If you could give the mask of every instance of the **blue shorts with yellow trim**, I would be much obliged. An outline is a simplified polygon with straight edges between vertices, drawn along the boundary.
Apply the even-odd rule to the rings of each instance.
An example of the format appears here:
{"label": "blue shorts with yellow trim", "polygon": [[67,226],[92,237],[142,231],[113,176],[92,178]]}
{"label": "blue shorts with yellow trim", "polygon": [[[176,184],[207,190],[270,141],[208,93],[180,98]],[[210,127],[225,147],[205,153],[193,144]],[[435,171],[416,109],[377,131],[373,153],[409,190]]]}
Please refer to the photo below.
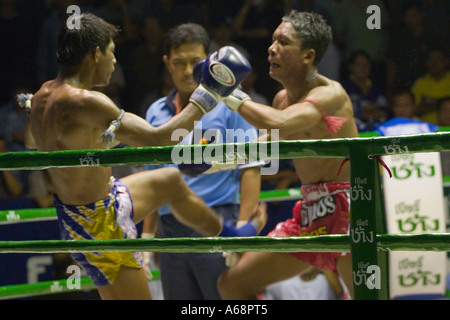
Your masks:
{"label": "blue shorts with yellow trim", "polygon": [[[112,179],[112,183],[109,195],[106,199],[90,204],[81,206],[67,205],[60,202],[56,195],[54,197],[54,202],[57,214],[61,236],[63,240],[87,240],[94,239],[98,240],[121,239],[137,238],[137,232],[136,227],[133,221],[133,203],[128,189],[124,183],[117,179]],[[96,287],[113,284],[121,266],[140,268],[142,267],[142,258],[140,252],[88,252],[86,253],[73,253],[72,256],[77,263],[86,270],[87,273],[91,278]]]}

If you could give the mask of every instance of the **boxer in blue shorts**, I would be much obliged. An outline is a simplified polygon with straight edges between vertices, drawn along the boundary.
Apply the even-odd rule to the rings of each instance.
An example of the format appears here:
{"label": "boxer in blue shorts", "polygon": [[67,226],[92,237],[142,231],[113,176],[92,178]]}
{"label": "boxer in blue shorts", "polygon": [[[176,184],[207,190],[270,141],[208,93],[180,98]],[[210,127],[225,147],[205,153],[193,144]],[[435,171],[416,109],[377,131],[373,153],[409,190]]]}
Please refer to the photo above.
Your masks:
{"label": "boxer in blue shorts", "polygon": [[[190,131],[201,117],[214,109],[218,101],[206,88],[199,86],[194,92],[188,105],[182,112],[182,116],[176,117],[161,127],[155,128],[136,115],[119,109],[106,94],[91,89],[108,85],[116,62],[114,40],[118,33],[118,28],[91,14],[82,14],[79,19],[80,28],[64,25],[58,35],[57,58],[60,70],[56,79],[44,83],[38,91],[23,103],[30,113],[25,135],[27,147],[44,152],[67,150],[87,150],[104,149],[114,146],[120,141],[129,146],[161,146],[178,144],[172,140],[173,130],[180,128]],[[265,211],[259,210],[252,222],[239,229],[223,225],[218,215],[203,202],[185,183],[179,170],[175,168],[167,168],[130,175],[110,186],[111,168],[102,165],[92,152],[87,152],[85,157],[80,158],[80,167],[50,168],[49,172],[63,238],[85,239],[119,239],[135,237],[134,225],[163,205],[168,204],[179,221],[206,236],[254,235],[265,222]],[[86,267],[96,284],[102,299],[150,299],[151,295],[145,274],[138,261],[131,253],[93,253],[89,254],[76,254],[77,261]],[[235,64],[227,66],[236,82],[229,88],[234,89],[243,80],[250,70],[248,62],[235,58]],[[185,210],[194,214],[186,215]]]}
{"label": "boxer in blue shorts", "polygon": [[[60,202],[56,195],[53,197],[57,215],[62,240],[72,240],[133,239],[137,237],[137,230],[133,221],[133,206],[131,196],[126,185],[119,180],[111,178],[111,188],[107,198],[84,206],[66,205]],[[86,271],[95,285],[99,287],[112,284],[116,279],[118,273],[121,266],[125,266],[138,269],[142,267],[142,258],[140,252],[87,252],[85,253],[73,253],[72,256]],[[100,215],[102,219],[98,218]]]}

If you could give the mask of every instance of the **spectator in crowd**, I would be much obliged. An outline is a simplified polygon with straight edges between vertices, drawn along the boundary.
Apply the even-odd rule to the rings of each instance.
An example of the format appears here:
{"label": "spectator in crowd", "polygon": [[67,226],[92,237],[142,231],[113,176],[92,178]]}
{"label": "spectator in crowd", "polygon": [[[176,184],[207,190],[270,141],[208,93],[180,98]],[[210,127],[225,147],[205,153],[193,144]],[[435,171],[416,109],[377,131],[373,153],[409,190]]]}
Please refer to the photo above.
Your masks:
{"label": "spectator in crowd", "polygon": [[437,105],[437,109],[438,125],[441,126],[450,127],[450,95],[443,98],[439,99]]}
{"label": "spectator in crowd", "polygon": [[163,67],[162,58],[162,41],[164,37],[165,30],[163,30],[160,24],[160,20],[154,16],[148,16],[142,21],[140,30],[142,36],[142,40],[140,44],[130,49],[125,70],[126,76],[127,88],[124,101],[126,101],[125,108],[131,110],[135,113],[145,117],[145,112],[143,113],[140,109],[144,99],[148,93],[154,91],[159,87]]}
{"label": "spectator in crowd", "polygon": [[448,39],[450,32],[450,1],[444,0],[428,0],[426,1],[422,1],[423,10],[425,25],[427,25],[433,34],[437,35],[438,38],[445,41],[441,44],[444,45],[447,52],[450,50],[450,42],[443,39]]}
{"label": "spectator in crowd", "polygon": [[415,103],[414,95],[409,91],[399,91],[393,95],[392,99],[392,103],[391,110],[393,117],[400,117],[409,119],[420,120],[417,114],[417,107]]}
{"label": "spectator in crowd", "polygon": [[[437,109],[438,125],[445,127],[450,127],[450,95],[443,98],[438,101],[437,105]],[[442,172],[443,176],[450,176],[450,152],[441,152],[441,156]]]}
{"label": "spectator in crowd", "polygon": [[387,102],[383,89],[371,79],[372,63],[370,56],[365,51],[357,50],[351,54],[348,65],[349,75],[348,79],[342,81],[342,85],[352,101],[355,118],[359,120],[359,129],[362,131],[370,131],[374,130],[375,126],[383,122],[388,119]]}
{"label": "spectator in crowd", "polygon": [[142,101],[140,108],[140,113],[144,118],[150,105],[152,105],[155,101],[159,99],[163,96],[168,96],[173,89],[174,85],[172,78],[166,67],[165,67],[163,62],[161,62],[162,66],[161,67],[161,73],[158,77],[157,86],[147,94]]}
{"label": "spectator in crowd", "polygon": [[9,100],[14,78],[17,77],[21,78],[26,76],[29,80],[36,78],[36,69],[35,56],[33,53],[37,47],[38,29],[41,23],[43,9],[39,10],[42,6],[41,1],[7,0],[0,0],[0,102],[0,106]]}
{"label": "spectator in crowd", "polygon": [[307,11],[316,12],[324,16],[328,20],[329,24],[333,24],[335,13],[336,15],[336,10],[342,0],[285,0],[285,7],[287,12],[293,9],[300,11]]}
{"label": "spectator in crowd", "polygon": [[27,80],[19,79],[14,81],[9,101],[4,105],[0,107],[0,123],[1,125],[0,130],[2,133],[6,143],[8,151],[12,152],[23,151],[28,151],[25,145],[24,138],[25,140],[25,130],[28,117],[25,109],[19,106],[16,96],[20,93],[27,92],[33,92],[33,85]]}
{"label": "spectator in crowd", "polygon": [[121,32],[115,42],[116,46],[115,53],[118,58],[118,61],[124,61],[127,55],[130,45],[134,44],[138,39],[138,30],[136,25],[134,12],[131,11],[127,1],[125,0],[109,0],[105,1],[102,1],[100,6],[95,10],[95,14],[110,23],[120,28]]}
{"label": "spectator in crowd", "polygon": [[188,22],[192,22],[204,25],[205,23],[205,10],[203,9],[203,5],[197,6],[190,1],[162,0],[155,0],[155,2],[153,10],[152,15],[159,17],[161,27],[167,31],[179,24]]}
{"label": "spectator in crowd", "polygon": [[268,76],[267,72],[262,72],[268,70],[269,65],[267,61],[267,54],[261,54],[262,52],[267,53],[267,45],[271,42],[272,31],[276,29],[280,20],[284,13],[284,3],[280,1],[268,0],[255,1],[253,0],[243,0],[239,10],[235,16],[233,22],[233,31],[235,36],[234,40],[248,50],[250,56],[253,69],[259,71],[259,76],[255,86],[260,92],[264,92],[267,97],[271,100],[276,94],[278,87],[274,81]]}
{"label": "spectator in crowd", "polygon": [[29,173],[28,180],[28,191],[26,195],[30,199],[34,200],[36,207],[41,208],[46,208],[53,207],[53,190],[51,184],[49,175],[47,170],[35,170]]}
{"label": "spectator in crowd", "polygon": [[439,48],[433,48],[428,53],[426,61],[427,73],[423,76],[417,79],[412,86],[411,90],[415,97],[415,101],[418,108],[417,113],[424,121],[435,124],[438,122],[436,109],[437,107],[437,100],[447,96],[450,94],[450,82],[449,59],[443,49]]}
{"label": "spectator in crowd", "polygon": [[[16,171],[4,170],[0,172],[0,198],[18,197],[22,195],[24,187],[23,182],[24,181],[21,175],[21,171]],[[10,151],[7,148],[6,142],[4,138],[0,137],[0,153],[5,153]],[[1,203],[3,202],[0,200],[0,209],[6,209]]]}
{"label": "spectator in crowd", "polygon": [[[355,50],[361,50],[370,53],[374,68],[372,77],[379,85],[384,84],[385,73],[387,58],[387,38],[390,19],[387,8],[381,0],[370,1],[366,0],[349,0],[339,2],[334,15],[333,26],[335,33],[335,40],[343,55],[343,61],[347,61]],[[369,16],[366,9],[371,5],[375,5],[380,8],[379,23],[379,28],[368,28],[367,23]],[[343,73],[342,78],[345,79],[347,70],[343,68]]]}
{"label": "spectator in crowd", "polygon": [[[49,8],[50,12],[44,19],[39,35],[38,46],[36,54],[37,76],[37,82],[41,83],[56,77],[58,73],[58,66],[56,61],[57,33],[60,28],[66,21],[68,16],[66,12],[68,7],[71,5],[80,5],[74,0],[53,0],[49,2]],[[81,11],[85,11],[83,7],[80,7]]]}
{"label": "spectator in crowd", "polygon": [[413,1],[408,1],[403,6],[401,12],[401,19],[403,23],[398,31],[397,29],[390,38],[390,42],[388,54],[389,58],[387,77],[387,93],[388,97],[400,90],[410,90],[415,80],[424,75],[427,71],[425,62],[427,54],[430,48],[436,46],[444,40],[439,39],[438,35],[433,33],[430,29],[424,22],[424,15],[422,9],[421,2]]}
{"label": "spectator in crowd", "polygon": [[234,41],[234,36],[232,26],[232,17],[226,17],[218,15],[212,17],[211,26],[211,40],[208,52],[210,53],[214,52],[225,46],[233,46],[238,50],[248,59],[250,59],[250,55],[247,49]]}

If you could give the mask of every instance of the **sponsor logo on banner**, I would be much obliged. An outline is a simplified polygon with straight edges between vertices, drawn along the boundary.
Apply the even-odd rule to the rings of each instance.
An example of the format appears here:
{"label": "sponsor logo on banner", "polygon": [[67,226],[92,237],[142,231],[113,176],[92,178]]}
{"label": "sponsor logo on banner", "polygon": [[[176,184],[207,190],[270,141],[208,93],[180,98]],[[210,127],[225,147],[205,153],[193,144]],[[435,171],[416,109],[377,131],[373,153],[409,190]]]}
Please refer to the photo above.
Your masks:
{"label": "sponsor logo on banner", "polygon": [[398,282],[400,286],[405,288],[412,287],[419,285],[424,286],[424,287],[437,285],[441,283],[441,273],[425,270],[424,261],[425,257],[423,254],[415,258],[413,257],[406,257],[398,262],[398,270],[401,272],[398,276]]}
{"label": "sponsor logo on banner", "polygon": [[356,222],[356,228],[350,230],[352,242],[356,244],[360,242],[364,243],[368,242],[369,243],[373,243],[375,239],[373,231],[367,232],[365,228],[369,226],[369,222],[367,219],[365,220],[358,219]]}
{"label": "sponsor logo on banner", "polygon": [[[392,234],[405,233],[413,234],[445,232],[445,212],[440,158],[438,152],[424,153],[409,153],[408,147],[401,143],[401,139],[392,139],[390,144],[383,149],[389,155],[383,156],[383,160],[393,173],[392,178],[383,178],[383,186],[387,231]],[[390,294],[391,298],[414,295],[441,295],[445,294],[446,252],[426,252],[396,251],[389,253],[389,272]],[[420,133],[433,131],[426,129],[426,123],[420,122],[405,122],[395,123],[396,127],[385,127],[383,132],[388,132],[393,135]]]}
{"label": "sponsor logo on banner", "polygon": [[391,144],[387,146],[383,146],[385,152],[390,155],[393,154],[400,154],[409,152],[408,147],[406,146],[401,146],[400,144],[400,140],[398,139],[393,139],[391,142]]}
{"label": "sponsor logo on banner", "polygon": [[371,201],[372,199],[372,191],[371,189],[367,189],[364,187],[367,183],[367,178],[364,178],[356,177],[350,191],[350,196],[352,201],[360,200],[364,200]]}

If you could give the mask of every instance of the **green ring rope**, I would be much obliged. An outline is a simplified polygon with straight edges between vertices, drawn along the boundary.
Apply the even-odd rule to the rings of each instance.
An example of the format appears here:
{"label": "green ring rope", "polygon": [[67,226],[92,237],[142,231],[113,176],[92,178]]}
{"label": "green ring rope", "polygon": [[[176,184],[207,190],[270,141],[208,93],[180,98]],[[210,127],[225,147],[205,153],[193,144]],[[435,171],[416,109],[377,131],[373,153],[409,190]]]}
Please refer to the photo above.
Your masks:
{"label": "green ring rope", "polygon": [[[226,252],[245,252],[249,251],[262,252],[349,252],[350,235],[321,235],[319,236],[285,237],[210,237],[188,238],[125,239],[107,240],[78,240],[74,241],[64,240],[38,240],[16,241],[0,241],[0,253],[45,253],[68,252],[91,252],[114,251],[121,252],[140,251],[184,253],[182,252],[201,253]],[[450,251],[450,233],[433,233],[431,234],[382,234],[376,235],[376,245],[378,251]]]}
{"label": "green ring rope", "polygon": [[[191,162],[206,162],[218,159],[203,150],[209,148],[217,148],[216,150],[227,150],[227,157],[233,154],[236,161],[243,151],[246,157],[252,161],[259,160],[332,157],[349,158],[351,148],[360,148],[371,151],[368,154],[378,156],[390,154],[386,148],[395,140],[399,142],[398,145],[408,145],[408,153],[443,151],[450,151],[450,132],[438,132],[413,135],[381,137],[333,139],[288,141],[270,142],[230,143],[210,145],[183,145],[156,147],[144,147],[136,148],[128,147],[119,149],[97,150],[86,150],[43,152],[13,152],[0,154],[0,170],[27,170],[44,169],[54,167],[79,167],[96,166],[107,167],[112,166],[156,164],[173,164],[172,153],[191,153]],[[261,151],[263,145],[266,146],[265,150],[277,150],[277,154],[269,154]],[[224,154],[222,159],[225,163],[227,159]]]}
{"label": "green ring rope", "polygon": [[[39,296],[51,294],[57,294],[69,292],[80,291],[84,291],[95,290],[96,286],[93,284],[91,279],[87,277],[83,278],[80,278],[80,289],[72,289],[67,286],[67,279],[48,281],[42,281],[37,283],[29,284],[21,284],[4,286],[0,286],[0,300],[5,299],[11,299],[24,298],[34,296]],[[160,270],[151,270],[153,277],[152,281],[160,280]]]}

